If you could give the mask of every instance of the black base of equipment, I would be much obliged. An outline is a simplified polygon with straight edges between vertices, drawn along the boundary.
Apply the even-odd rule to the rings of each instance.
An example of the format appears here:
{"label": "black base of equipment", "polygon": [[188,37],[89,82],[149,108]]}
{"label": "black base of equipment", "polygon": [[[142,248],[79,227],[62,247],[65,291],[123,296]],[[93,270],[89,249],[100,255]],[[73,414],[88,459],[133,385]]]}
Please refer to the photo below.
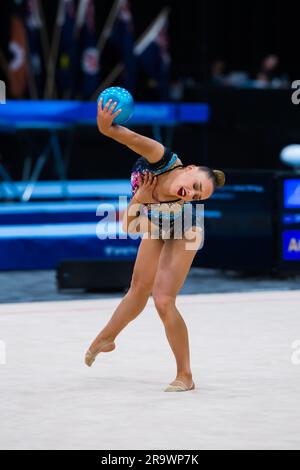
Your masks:
{"label": "black base of equipment", "polygon": [[70,261],[65,261],[60,264],[57,271],[57,284],[59,289],[84,289],[88,291],[101,292],[122,292],[130,287],[134,264],[134,261],[106,260],[107,261],[91,260],[68,260]]}

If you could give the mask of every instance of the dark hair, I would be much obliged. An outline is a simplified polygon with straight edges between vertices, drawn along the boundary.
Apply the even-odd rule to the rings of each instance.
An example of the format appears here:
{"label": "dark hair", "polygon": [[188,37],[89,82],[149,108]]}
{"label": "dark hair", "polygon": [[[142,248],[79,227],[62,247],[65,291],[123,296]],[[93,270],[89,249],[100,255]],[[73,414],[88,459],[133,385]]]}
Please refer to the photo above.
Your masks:
{"label": "dark hair", "polygon": [[199,166],[199,171],[202,171],[206,173],[208,177],[212,180],[214,188],[214,192],[217,188],[220,188],[224,186],[226,181],[226,178],[224,172],[220,170],[214,170],[208,167],[203,166]]}

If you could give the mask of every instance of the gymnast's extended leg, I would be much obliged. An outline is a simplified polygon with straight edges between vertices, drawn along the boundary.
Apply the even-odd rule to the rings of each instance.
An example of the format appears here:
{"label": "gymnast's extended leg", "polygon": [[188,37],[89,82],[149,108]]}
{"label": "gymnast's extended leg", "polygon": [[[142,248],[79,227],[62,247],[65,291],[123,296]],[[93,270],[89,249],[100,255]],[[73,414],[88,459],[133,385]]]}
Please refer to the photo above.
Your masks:
{"label": "gymnast's extended leg", "polygon": [[129,290],[119,305],[108,323],[92,343],[86,356],[86,365],[91,366],[94,361],[96,356],[101,352],[109,352],[115,349],[115,339],[121,331],[143,311],[151,294],[159,260],[164,241],[150,238],[146,240],[145,235],[141,242],[136,260],[131,283]]}

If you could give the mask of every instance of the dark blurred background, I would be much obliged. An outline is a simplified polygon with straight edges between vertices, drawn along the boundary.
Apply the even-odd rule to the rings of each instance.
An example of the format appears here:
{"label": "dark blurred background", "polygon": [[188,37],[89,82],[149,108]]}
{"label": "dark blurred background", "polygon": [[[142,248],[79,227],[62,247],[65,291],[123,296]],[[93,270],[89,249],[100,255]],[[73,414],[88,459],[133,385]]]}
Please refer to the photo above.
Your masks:
{"label": "dark blurred background", "polygon": [[[135,72],[133,90],[135,98],[140,101],[166,100],[204,101],[212,105],[212,119],[206,134],[199,139],[194,129],[177,129],[174,144],[175,148],[189,160],[196,162],[201,158],[208,164],[224,167],[243,168],[282,168],[278,157],[281,147],[290,142],[300,141],[298,126],[298,109],[290,104],[290,83],[300,77],[299,63],[296,59],[298,22],[300,6],[279,0],[272,2],[220,2],[204,0],[191,0],[184,2],[158,1],[146,2],[130,0],[133,27],[132,36],[136,41],[166,5],[171,7],[167,36],[170,58],[167,81],[169,85],[161,90],[143,67],[137,65]],[[11,0],[1,0],[0,37],[1,50],[7,61],[13,60],[9,48],[12,32],[10,19],[16,4]],[[104,80],[122,56],[115,42],[108,39],[100,59],[99,83]],[[40,1],[48,42],[50,49],[55,33],[58,1]],[[94,1],[96,37],[100,35],[112,6],[113,2],[109,0]],[[67,96],[58,89],[58,97],[90,99],[81,92],[79,83],[77,91]],[[113,83],[130,87],[131,83],[125,82],[120,74]],[[75,165],[70,174],[70,178],[79,177]],[[32,97],[28,88],[21,92],[26,97]],[[92,167],[84,176],[90,177],[95,173]],[[93,144],[88,151],[93,162]],[[88,146],[92,139],[88,138],[88,142],[82,141],[81,145]],[[6,78],[2,66],[0,72],[2,80]],[[43,89],[37,98],[44,98]],[[45,85],[45,69],[42,74]],[[8,97],[12,95],[8,86]],[[15,173],[17,168],[10,168]]]}
{"label": "dark blurred background", "polygon": [[[62,223],[75,223],[75,213],[83,231],[87,221],[94,236],[95,210],[98,199],[119,196],[122,180],[128,181],[136,154],[99,134],[96,124],[96,100],[102,90],[111,86],[122,86],[131,91],[137,104],[148,103],[152,118],[146,124],[127,124],[137,131],[160,140],[178,154],[185,164],[205,165],[225,170],[228,184],[205,204],[208,241],[201,255],[201,266],[272,271],[283,263],[291,270],[300,267],[300,181],[297,175],[300,167],[300,107],[292,97],[300,72],[297,51],[300,5],[280,0],[269,2],[253,1],[249,2],[202,0],[171,1],[111,0],[2,0],[0,23],[0,78],[6,83],[8,104],[0,107],[0,192],[3,236],[10,247],[12,233],[18,242],[19,226],[27,223],[27,213],[32,221],[33,240],[40,236],[44,247],[44,224],[55,221],[55,238],[51,241],[54,255],[48,250],[27,266],[54,267],[57,260],[80,255],[82,250],[73,246],[74,238],[71,233],[61,259],[55,245],[60,236],[66,241]],[[193,107],[189,106],[188,120],[152,124],[158,110],[181,110],[186,104],[209,109],[209,119],[195,121]],[[61,125],[58,116],[62,106],[73,106],[75,101],[78,114],[76,124],[67,120]],[[92,209],[87,203],[82,214],[81,199],[94,198]],[[77,195],[75,206],[69,207],[71,187]],[[88,126],[81,115],[91,104]],[[25,259],[28,250],[23,247],[17,259]],[[62,206],[60,215],[53,203],[57,198]],[[51,122],[48,126],[45,116],[39,121],[38,116],[49,113]],[[23,102],[21,119],[15,111]],[[106,189],[110,183],[115,189],[109,196]],[[17,222],[17,228],[7,232],[12,222]],[[4,266],[12,267],[10,254]],[[38,264],[43,257],[48,264]],[[17,206],[7,207],[12,200]],[[30,123],[33,114],[36,122]],[[54,188],[60,193],[56,198]],[[42,206],[34,206],[42,200]]]}
{"label": "dark blurred background", "polygon": [[[172,79],[188,77],[197,82],[208,82],[211,70],[211,64],[217,60],[223,60],[227,65],[228,70],[245,70],[254,78],[260,68],[263,58],[270,54],[279,55],[281,72],[285,74],[292,80],[299,78],[299,62],[296,60],[300,7],[297,3],[278,0],[272,2],[250,1],[241,2],[235,1],[219,2],[212,0],[188,0],[184,2],[159,0],[144,2],[137,0],[131,0],[131,8],[134,19],[135,37],[139,37],[164,6],[171,6],[172,10],[170,17],[170,46],[172,58]],[[0,35],[2,48],[7,52],[10,25],[9,20],[9,13],[12,8],[12,0],[1,0]],[[96,27],[99,35],[113,3],[109,0],[95,0],[96,18]],[[58,5],[58,0],[45,1],[41,2],[45,13],[48,36],[52,36]]]}
{"label": "dark blurred background", "polygon": [[[103,83],[116,64],[124,59],[128,65],[127,77],[121,73],[111,84],[125,86],[131,90],[138,101],[178,101],[205,102],[211,105],[211,121],[204,131],[192,126],[177,129],[174,136],[174,147],[187,162],[201,162],[218,167],[276,169],[284,168],[278,157],[281,149],[289,143],[300,143],[298,107],[291,105],[291,83],[300,77],[299,64],[297,57],[297,36],[300,5],[279,0],[272,2],[220,2],[204,0],[191,0],[183,2],[161,1],[144,2],[132,0],[126,6],[131,9],[130,36],[126,36],[124,48],[120,47],[123,39],[113,26],[100,58],[100,69],[94,87]],[[19,3],[11,0],[1,0],[0,48],[3,57],[0,77],[8,83],[8,97],[44,99],[51,48],[55,42],[57,12],[59,4],[57,0],[40,2],[43,24],[31,41],[33,70],[37,63],[37,49],[42,58],[36,80],[36,91],[27,86],[13,95],[12,86],[4,73],[3,60],[9,64],[13,59],[9,46],[13,36],[11,18]],[[92,100],[92,93],[84,91],[80,76],[80,54],[84,45],[78,34],[76,50],[67,48],[75,47],[76,40],[71,46],[68,37],[71,26],[66,24],[57,44],[58,50],[55,92],[48,94],[48,98]],[[171,8],[163,45],[158,54],[167,54],[167,61],[161,76],[154,76],[157,57],[145,65],[142,60],[131,61],[130,48],[167,5]],[[69,178],[93,178],[98,173],[96,140],[100,138],[93,129],[76,136],[77,142],[69,172]],[[110,0],[94,1],[95,13],[94,24],[96,29],[86,41],[93,41],[100,36],[113,4]],[[17,141],[12,148],[10,136],[1,136],[3,153],[16,155],[14,159],[8,158],[7,165],[15,178],[20,178],[18,158],[20,152]],[[124,177],[131,163],[131,159],[129,165],[125,164],[112,172],[109,166],[102,173],[103,177]],[[84,147],[88,164],[84,170],[80,164],[80,150]],[[75,63],[59,75],[60,65],[66,66],[70,57]],[[65,41],[65,55],[59,56],[62,41]],[[41,177],[51,179],[51,167]],[[42,37],[47,44],[48,52],[40,46]],[[117,147],[109,143],[110,152],[117,152]],[[30,62],[30,50],[26,59]]]}

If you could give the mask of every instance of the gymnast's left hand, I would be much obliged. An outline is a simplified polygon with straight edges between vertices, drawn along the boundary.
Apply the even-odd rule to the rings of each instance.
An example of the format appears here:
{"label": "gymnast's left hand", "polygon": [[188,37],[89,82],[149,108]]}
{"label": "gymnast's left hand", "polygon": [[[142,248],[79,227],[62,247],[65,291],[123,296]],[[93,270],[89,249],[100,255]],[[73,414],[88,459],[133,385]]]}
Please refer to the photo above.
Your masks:
{"label": "gymnast's left hand", "polygon": [[146,171],[143,176],[143,179],[140,174],[139,176],[138,174],[138,189],[136,193],[135,194],[136,198],[141,204],[145,204],[154,202],[158,202],[159,201],[154,201],[153,194],[157,184],[157,177],[155,176],[150,172]]}
{"label": "gymnast's left hand", "polygon": [[102,106],[103,100],[102,98],[99,102],[98,107],[98,111],[97,122],[99,131],[104,135],[109,136],[111,132],[113,129],[113,123],[114,119],[123,111],[121,109],[116,112],[114,112],[115,109],[118,103],[116,102],[113,103],[112,100],[109,100],[103,110]]}

